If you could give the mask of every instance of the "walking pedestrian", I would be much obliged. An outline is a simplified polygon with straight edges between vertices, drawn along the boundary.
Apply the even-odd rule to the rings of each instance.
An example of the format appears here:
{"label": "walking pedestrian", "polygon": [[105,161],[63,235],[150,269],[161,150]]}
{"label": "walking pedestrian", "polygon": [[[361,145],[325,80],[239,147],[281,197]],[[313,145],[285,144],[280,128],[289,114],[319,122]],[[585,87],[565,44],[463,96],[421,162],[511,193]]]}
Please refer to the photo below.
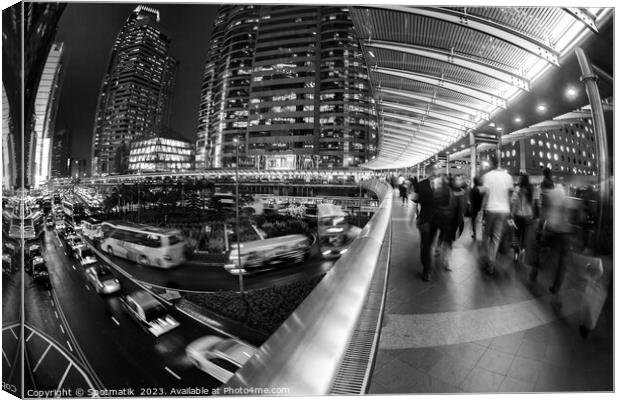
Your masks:
{"label": "walking pedestrian", "polygon": [[408,190],[406,185],[405,182],[401,182],[398,187],[401,200],[402,206],[406,206],[407,205],[408,197]]}
{"label": "walking pedestrian", "polygon": [[529,176],[525,173],[521,173],[517,187],[512,197],[511,204],[511,209],[516,231],[516,241],[513,248],[514,252],[513,258],[514,262],[523,261],[526,255],[530,260],[531,249],[530,245],[532,244],[531,235],[531,229],[534,217],[533,194],[533,189],[529,180]]}
{"label": "walking pedestrian", "polygon": [[439,244],[440,248],[439,255],[439,262],[443,265],[445,270],[451,271],[452,269],[449,261],[452,249],[453,242],[459,237],[463,230],[464,224],[464,216],[466,204],[465,191],[463,185],[463,180],[461,176],[457,175],[448,179],[446,186],[440,189],[435,197],[436,202],[439,206],[440,222],[440,227]]}
{"label": "walking pedestrian", "polygon": [[420,257],[423,268],[422,277],[423,281],[430,281],[432,268],[431,251],[432,244],[438,230],[438,210],[435,197],[437,190],[441,185],[441,178],[438,174],[438,168],[433,168],[430,173],[429,177],[417,183],[417,191],[413,193],[413,201],[420,206],[420,210],[419,215],[416,220],[416,223],[420,233]]}
{"label": "walking pedestrian", "polygon": [[474,183],[473,187],[470,192],[471,217],[472,235],[472,239],[476,240],[477,235],[476,233],[478,221],[478,215],[481,209],[483,201],[482,182],[480,178],[476,176],[474,179]]}
{"label": "walking pedestrian", "polygon": [[484,197],[483,204],[485,224],[483,237],[485,252],[483,256],[483,262],[485,265],[485,270],[489,275],[493,275],[495,271],[497,254],[510,214],[510,200],[513,189],[513,182],[511,177],[506,170],[499,168],[497,157],[491,156],[490,161],[492,169],[483,176]]}

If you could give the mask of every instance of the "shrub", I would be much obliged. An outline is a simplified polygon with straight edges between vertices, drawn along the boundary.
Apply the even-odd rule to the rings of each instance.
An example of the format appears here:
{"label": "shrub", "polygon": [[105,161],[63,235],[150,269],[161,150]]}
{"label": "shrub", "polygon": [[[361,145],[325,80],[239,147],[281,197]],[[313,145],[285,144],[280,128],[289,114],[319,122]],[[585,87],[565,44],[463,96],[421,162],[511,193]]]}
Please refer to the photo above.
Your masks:
{"label": "shrub", "polygon": [[280,326],[311,292],[321,280],[324,274],[316,277],[285,285],[268,288],[245,291],[245,300],[239,293],[230,291],[222,291],[211,293],[184,293],[183,298],[224,317],[231,319],[251,328],[255,329],[270,335]]}

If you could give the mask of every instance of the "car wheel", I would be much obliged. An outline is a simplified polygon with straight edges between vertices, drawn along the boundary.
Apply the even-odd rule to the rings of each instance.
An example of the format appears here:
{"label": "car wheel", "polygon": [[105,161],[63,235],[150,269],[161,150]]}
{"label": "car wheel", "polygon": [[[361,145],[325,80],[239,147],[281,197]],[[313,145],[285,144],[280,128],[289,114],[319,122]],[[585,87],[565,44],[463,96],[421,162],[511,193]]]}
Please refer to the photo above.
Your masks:
{"label": "car wheel", "polygon": [[138,257],[138,264],[142,265],[146,265],[148,264],[148,260],[146,256],[144,255],[142,255]]}

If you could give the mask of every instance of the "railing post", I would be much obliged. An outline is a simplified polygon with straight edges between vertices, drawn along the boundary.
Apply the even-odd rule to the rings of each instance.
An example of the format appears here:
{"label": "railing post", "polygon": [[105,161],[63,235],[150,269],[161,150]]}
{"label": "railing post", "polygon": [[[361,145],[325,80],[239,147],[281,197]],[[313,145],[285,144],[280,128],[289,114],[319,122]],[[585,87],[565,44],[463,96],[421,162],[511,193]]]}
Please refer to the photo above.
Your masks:
{"label": "railing post", "polygon": [[476,176],[477,164],[476,155],[477,157],[476,149],[475,136],[473,131],[470,131],[469,134],[470,156],[470,172],[471,182],[473,186],[474,179]]}

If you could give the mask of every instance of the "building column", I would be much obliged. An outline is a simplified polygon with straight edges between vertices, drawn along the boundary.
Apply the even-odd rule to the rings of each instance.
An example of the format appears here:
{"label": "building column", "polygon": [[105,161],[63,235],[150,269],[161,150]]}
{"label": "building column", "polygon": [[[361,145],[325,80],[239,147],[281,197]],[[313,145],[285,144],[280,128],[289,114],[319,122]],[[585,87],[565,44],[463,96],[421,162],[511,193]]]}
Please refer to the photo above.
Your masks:
{"label": "building column", "polygon": [[520,139],[518,143],[519,143],[519,170],[522,174],[527,172],[527,162],[526,151],[525,147],[526,145],[526,140],[524,139]]}
{"label": "building column", "polygon": [[582,74],[580,81],[584,83],[587,95],[591,106],[596,148],[599,189],[599,205],[597,219],[596,242],[599,246],[602,242],[603,228],[602,230],[603,223],[606,219],[608,214],[607,210],[608,206],[610,190],[608,147],[605,124],[604,113],[601,99],[597,84],[598,77],[594,73],[591,65],[583,49],[577,47],[575,51],[580,67]]}
{"label": "building column", "polygon": [[477,159],[476,161],[477,155],[475,137],[475,136],[472,130],[469,134],[470,156],[470,173],[471,183],[473,184],[475,178],[477,173]]}

